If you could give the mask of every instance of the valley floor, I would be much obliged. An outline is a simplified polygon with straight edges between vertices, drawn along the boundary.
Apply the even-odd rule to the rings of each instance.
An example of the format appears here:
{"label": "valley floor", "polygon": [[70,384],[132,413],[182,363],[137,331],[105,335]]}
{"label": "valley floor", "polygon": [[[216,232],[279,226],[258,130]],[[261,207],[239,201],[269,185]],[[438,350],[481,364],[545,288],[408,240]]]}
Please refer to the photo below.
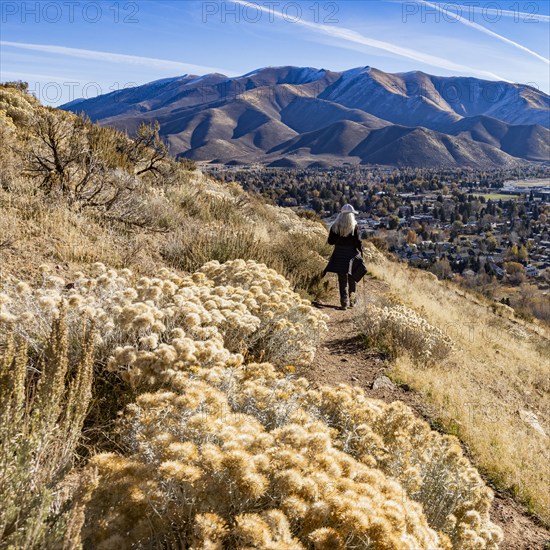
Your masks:
{"label": "valley floor", "polygon": [[[399,400],[411,407],[420,417],[433,425],[434,420],[429,403],[418,393],[413,391],[406,384],[400,385],[394,384],[388,377],[389,365],[376,353],[365,348],[360,341],[360,334],[354,322],[353,310],[341,311],[334,305],[339,302],[333,291],[333,298],[314,304],[329,315],[329,331],[318,349],[314,362],[303,374],[314,386],[328,384],[336,385],[341,383],[359,386],[371,397],[390,403]],[[505,538],[501,546],[501,550],[530,550],[543,549],[550,540],[550,533],[534,519],[527,514],[522,507],[509,496],[493,488],[496,493],[490,518],[504,530]],[[360,301],[363,294],[371,292],[379,294],[387,290],[385,282],[366,278],[360,285],[358,295]],[[468,449],[463,446],[465,451],[469,456]]]}

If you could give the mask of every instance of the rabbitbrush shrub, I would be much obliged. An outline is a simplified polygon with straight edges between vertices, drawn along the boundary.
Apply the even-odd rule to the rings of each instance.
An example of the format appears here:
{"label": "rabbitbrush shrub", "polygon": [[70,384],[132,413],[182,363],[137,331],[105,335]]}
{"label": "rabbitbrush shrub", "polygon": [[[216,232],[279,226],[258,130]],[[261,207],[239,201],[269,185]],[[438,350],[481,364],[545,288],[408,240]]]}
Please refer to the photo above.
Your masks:
{"label": "rabbitbrush shrub", "polygon": [[453,349],[452,341],[444,332],[430,324],[421,316],[411,309],[401,304],[392,304],[381,307],[375,304],[367,303],[363,308],[357,319],[360,329],[370,346],[382,348],[392,356],[396,356],[403,352],[407,353],[414,359],[425,363],[445,359]]}
{"label": "rabbitbrush shrub", "polygon": [[97,548],[153,548],[163,544],[174,547],[184,543],[194,548],[497,548],[502,534],[488,519],[492,494],[463,455],[455,439],[434,433],[406,407],[367,399],[361,390],[346,387],[310,389],[307,380],[288,378],[266,363],[235,367],[214,367],[175,373],[168,388],[139,396],[135,404],[129,406],[120,424],[120,439],[128,451],[126,455],[102,454],[92,459],[101,479],[89,506],[85,537]]}
{"label": "rabbitbrush shrub", "polygon": [[[71,285],[44,270],[43,283],[35,288],[16,280],[3,286],[1,322],[18,338],[24,339],[36,355],[43,352],[51,324],[62,314],[70,337],[65,356],[78,357],[78,322],[84,314],[102,328],[96,358],[110,372],[119,376],[136,397],[116,423],[117,452],[96,454],[85,469],[87,481],[97,475],[96,483],[83,482],[85,518],[82,534],[85,547],[100,549],[206,548],[339,549],[497,548],[502,535],[489,516],[492,494],[463,454],[455,438],[434,433],[405,406],[369,399],[362,390],[346,386],[313,388],[305,379],[294,376],[297,367],[305,369],[326,326],[324,316],[291,290],[287,280],[260,264],[238,260],[226,263],[210,262],[192,275],[180,276],[163,269],[154,278],[136,277],[128,270],[114,271],[98,263],[91,275],[79,274]],[[61,298],[68,305],[58,309]]]}

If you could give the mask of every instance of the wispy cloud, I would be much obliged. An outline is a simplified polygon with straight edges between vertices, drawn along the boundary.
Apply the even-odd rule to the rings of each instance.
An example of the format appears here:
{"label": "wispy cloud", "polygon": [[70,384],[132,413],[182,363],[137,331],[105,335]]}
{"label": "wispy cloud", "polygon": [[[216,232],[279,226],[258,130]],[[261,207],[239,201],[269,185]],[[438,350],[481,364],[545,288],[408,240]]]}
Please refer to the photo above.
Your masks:
{"label": "wispy cloud", "polygon": [[497,33],[490,30],[485,27],[466,18],[454,11],[448,9],[438,4],[424,0],[419,0],[420,3],[431,7],[443,13],[449,14],[453,19],[465,25],[484,33],[523,51],[544,62],[550,65],[550,60],[539,54],[520,44]]}
{"label": "wispy cloud", "polygon": [[30,74],[25,72],[0,70],[0,78],[10,78],[26,80],[30,79],[38,81],[43,81],[50,82],[54,81],[63,82],[67,82],[71,80],[69,77],[65,77],[56,75],[49,75],[45,74],[35,73]]}
{"label": "wispy cloud", "polygon": [[[329,25],[318,23],[314,23],[300,19],[292,23],[309,29],[317,33],[336,38],[354,46],[356,50],[358,46],[375,48],[384,51],[419,62],[451,71],[472,75],[476,75],[509,82],[510,81],[492,72],[467,66],[453,62],[447,59],[443,58],[408,48],[403,47],[396,44],[371,38],[351,29],[335,25]],[[248,0],[232,0],[236,3],[242,5],[248,5],[252,4],[264,13],[268,13],[280,19],[285,19],[284,14],[276,10],[253,3]]]}
{"label": "wispy cloud", "polygon": [[27,50],[91,60],[144,66],[159,69],[163,69],[180,72],[202,74],[210,72],[224,72],[220,69],[162,59],[109,52],[74,48],[62,46],[39,44],[4,41],[0,41],[0,46],[12,47]]}
{"label": "wispy cloud", "polygon": [[530,13],[497,8],[476,6],[475,4],[470,5],[452,4],[452,6],[461,9],[465,13],[469,15],[472,13],[478,13],[484,15],[489,15],[497,17],[512,17],[517,20],[526,21],[530,20],[533,21],[537,21],[550,22],[550,16],[537,13]]}

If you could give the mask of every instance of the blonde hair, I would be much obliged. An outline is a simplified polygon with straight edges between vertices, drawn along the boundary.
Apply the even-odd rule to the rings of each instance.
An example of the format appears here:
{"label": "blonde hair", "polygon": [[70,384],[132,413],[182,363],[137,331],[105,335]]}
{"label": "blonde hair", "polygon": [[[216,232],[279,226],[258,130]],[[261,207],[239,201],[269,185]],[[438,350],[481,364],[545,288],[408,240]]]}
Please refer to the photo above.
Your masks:
{"label": "blonde hair", "polygon": [[340,236],[345,237],[351,235],[354,231],[357,224],[355,217],[353,213],[345,213],[341,212],[337,217],[331,228],[333,232]]}

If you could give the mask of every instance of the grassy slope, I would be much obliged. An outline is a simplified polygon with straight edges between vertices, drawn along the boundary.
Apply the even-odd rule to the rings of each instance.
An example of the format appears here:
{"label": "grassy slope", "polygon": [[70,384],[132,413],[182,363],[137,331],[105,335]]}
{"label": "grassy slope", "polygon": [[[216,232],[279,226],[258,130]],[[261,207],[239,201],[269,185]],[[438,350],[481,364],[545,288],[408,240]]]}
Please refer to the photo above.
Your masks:
{"label": "grassy slope", "polygon": [[[0,160],[3,166],[0,181],[0,275],[32,278],[38,274],[38,268],[43,262],[65,276],[98,261],[115,268],[128,267],[137,273],[150,275],[164,266],[183,271],[194,271],[211,259],[222,261],[238,258],[253,259],[263,262],[283,273],[301,293],[316,292],[310,285],[313,276],[323,268],[325,248],[324,228],[321,223],[300,218],[290,211],[270,206],[247,194],[237,185],[219,185],[198,171],[189,171],[168,157],[162,164],[163,177],[145,174],[136,178],[129,160],[118,152],[119,143],[127,138],[114,131],[105,128],[96,154],[105,165],[104,179],[117,182],[129,178],[135,182],[135,191],[117,203],[112,211],[77,202],[71,206],[55,192],[48,194],[39,188],[43,175],[30,177],[31,155],[42,145],[36,131],[37,121],[50,113],[72,124],[77,120],[74,115],[44,108],[33,98],[11,88],[0,87]],[[133,223],[113,221],[113,210],[117,218],[128,219]],[[78,175],[79,165],[70,168]],[[62,149],[68,149],[69,143],[62,143]]]}
{"label": "grassy slope", "polygon": [[[32,137],[32,124],[7,117],[0,100],[0,125],[4,146],[0,153],[3,169],[0,191],[0,279],[16,277],[28,280],[38,276],[40,264],[46,263],[66,278],[97,260],[115,268],[128,267],[137,273],[154,274],[164,265],[183,271],[192,271],[210,259],[227,260],[240,257],[262,261],[286,275],[302,292],[313,291],[308,282],[324,266],[324,230],[319,224],[303,220],[287,211],[270,207],[247,195],[235,186],[220,186],[199,173],[186,171],[169,161],[171,180],[161,187],[147,180],[140,208],[155,224],[147,229],[106,220],[101,210],[88,208],[77,209],[38,191],[36,181],[25,174],[25,148]],[[384,259],[370,268],[377,276],[386,281],[403,302],[420,312],[433,324],[450,332],[460,349],[447,363],[421,369],[402,357],[394,367],[394,375],[427,395],[449,430],[455,432],[470,448],[476,462],[503,486],[510,487],[548,521],[548,441],[521,420],[518,410],[535,411],[545,430],[550,434],[549,401],[550,390],[547,377],[548,335],[535,325],[522,325],[527,337],[512,336],[510,329],[519,325],[516,321],[492,312],[488,305],[435,280],[430,276]],[[28,104],[18,108],[39,111],[43,108],[14,91],[3,90],[4,100]]]}
{"label": "grassy slope", "polygon": [[[193,271],[212,258],[224,261],[236,258],[255,258],[286,274],[304,292],[311,274],[322,268],[324,261],[320,254],[325,251],[322,226],[262,203],[238,189],[216,189],[215,184],[196,171],[187,175],[185,181],[168,188],[154,206],[164,218],[165,227],[162,232],[130,227],[105,221],[97,212],[89,211],[75,212],[61,203],[48,202],[41,194],[33,196],[30,189],[20,188],[16,193],[0,190],[0,205],[3,214],[0,220],[1,266],[2,276],[15,275],[30,278],[36,275],[41,264],[48,264],[60,273],[69,274],[97,261],[116,268],[129,267],[137,273],[150,274],[165,266],[185,271]],[[304,234],[309,235],[305,241],[299,237]],[[292,261],[289,251],[296,255]]]}
{"label": "grassy slope", "polygon": [[432,417],[439,418],[446,430],[456,435],[468,446],[475,462],[498,487],[510,490],[547,524],[550,520],[550,477],[548,466],[550,459],[550,438],[544,436],[523,420],[520,411],[534,412],[546,434],[550,434],[550,385],[548,375],[550,346],[548,328],[540,324],[527,323],[513,317],[513,311],[457,289],[454,285],[436,280],[432,275],[377,255],[378,261],[370,265],[371,272],[389,285],[399,300],[419,313],[433,325],[443,330],[452,337],[457,349],[448,359],[432,366],[420,366],[406,356],[397,358],[392,370],[394,378],[422,393],[433,407]]}

